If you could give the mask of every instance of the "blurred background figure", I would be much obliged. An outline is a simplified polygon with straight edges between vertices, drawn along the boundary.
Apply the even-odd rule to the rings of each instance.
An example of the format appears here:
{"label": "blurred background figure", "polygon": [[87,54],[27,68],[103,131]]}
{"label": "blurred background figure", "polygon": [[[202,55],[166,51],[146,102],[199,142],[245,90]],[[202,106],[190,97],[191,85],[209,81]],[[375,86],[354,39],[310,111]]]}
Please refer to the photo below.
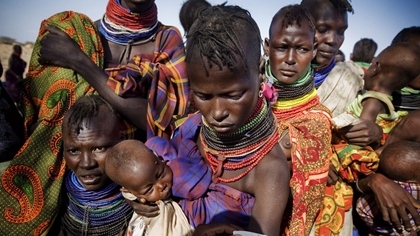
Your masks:
{"label": "blurred background figure", "polygon": [[344,62],[345,60],[345,54],[340,50],[339,49],[335,56],[334,61],[335,59],[335,63],[340,62]]}
{"label": "blurred background figure", "polygon": [[13,99],[16,104],[19,100],[20,89],[20,85],[19,83],[23,78],[23,74],[25,70],[26,66],[27,63],[21,58],[22,51],[22,47],[19,45],[14,45],[13,47],[13,51],[9,59],[9,65],[8,70],[7,70],[5,75],[6,79],[6,88],[9,93]]}
{"label": "blurred background figure", "polygon": [[350,60],[351,60],[361,67],[365,71],[366,71],[373,59],[377,50],[377,43],[373,40],[369,38],[363,38],[358,41],[354,44],[353,51],[350,55]]}

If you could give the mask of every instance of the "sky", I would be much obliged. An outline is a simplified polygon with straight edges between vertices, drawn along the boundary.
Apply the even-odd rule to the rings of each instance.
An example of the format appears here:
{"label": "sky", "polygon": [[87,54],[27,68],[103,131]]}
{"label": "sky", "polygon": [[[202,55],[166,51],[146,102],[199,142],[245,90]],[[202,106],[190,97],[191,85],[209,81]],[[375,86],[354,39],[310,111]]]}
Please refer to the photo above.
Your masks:
{"label": "sky", "polygon": [[[372,38],[378,45],[378,49],[376,55],[390,44],[394,36],[403,28],[413,26],[420,26],[420,0],[351,0],[355,14],[349,14],[348,19],[349,28],[345,33],[345,40],[341,48],[348,60],[351,52],[355,43],[362,38]],[[67,10],[71,10],[87,15],[94,21],[102,17],[105,11],[108,0],[0,0],[0,36],[4,36],[12,38],[21,43],[30,42],[35,42],[37,36],[41,21],[56,13]],[[248,10],[259,26],[263,39],[268,36],[269,25],[273,16],[281,7],[291,4],[299,4],[301,0],[207,0],[213,5],[222,3],[226,1],[231,5],[238,5]],[[183,31],[179,19],[179,11],[184,0],[156,0],[158,11],[158,18],[163,24],[177,26],[183,35]]]}

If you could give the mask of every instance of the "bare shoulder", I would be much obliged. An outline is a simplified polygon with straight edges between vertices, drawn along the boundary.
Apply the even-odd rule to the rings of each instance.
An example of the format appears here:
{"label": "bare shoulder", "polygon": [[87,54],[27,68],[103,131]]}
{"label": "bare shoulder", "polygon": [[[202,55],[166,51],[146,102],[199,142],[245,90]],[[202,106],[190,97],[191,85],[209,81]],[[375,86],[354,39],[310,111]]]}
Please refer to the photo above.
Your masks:
{"label": "bare shoulder", "polygon": [[418,132],[413,132],[413,130],[420,130],[420,110],[416,110],[414,111],[410,111],[408,115],[402,118],[402,120],[393,128],[388,137],[386,143],[387,144],[398,141],[403,141],[401,140],[420,142],[420,133]]}

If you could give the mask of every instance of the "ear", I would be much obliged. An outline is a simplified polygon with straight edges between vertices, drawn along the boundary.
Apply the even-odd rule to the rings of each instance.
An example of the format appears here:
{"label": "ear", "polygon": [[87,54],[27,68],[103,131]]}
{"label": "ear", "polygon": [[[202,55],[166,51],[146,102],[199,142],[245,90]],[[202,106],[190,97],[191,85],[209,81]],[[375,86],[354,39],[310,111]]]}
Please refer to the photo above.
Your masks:
{"label": "ear", "polygon": [[374,75],[377,75],[381,70],[381,65],[379,61],[376,61],[375,65],[373,66],[375,66],[374,69]]}
{"label": "ear", "polygon": [[264,54],[268,56],[269,54],[269,45],[270,41],[269,43],[269,38],[265,38],[264,43]]}

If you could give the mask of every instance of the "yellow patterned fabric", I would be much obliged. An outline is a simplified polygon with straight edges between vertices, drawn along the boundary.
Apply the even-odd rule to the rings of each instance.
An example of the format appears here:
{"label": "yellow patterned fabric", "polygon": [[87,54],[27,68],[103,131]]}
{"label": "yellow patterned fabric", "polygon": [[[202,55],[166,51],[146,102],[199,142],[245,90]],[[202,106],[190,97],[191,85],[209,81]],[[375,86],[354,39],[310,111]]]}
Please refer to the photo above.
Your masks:
{"label": "yellow patterned fabric", "polygon": [[[372,174],[377,170],[379,163],[379,158],[376,152],[369,146],[363,147],[352,145],[335,136],[333,147],[334,152],[333,161],[334,166],[345,182],[338,182],[333,186],[327,186],[322,210],[316,221],[315,230],[315,235],[339,235],[343,227],[344,221],[344,214],[351,208],[353,199],[353,191],[351,187],[348,183],[352,183],[361,176],[366,176]],[[363,107],[361,103],[364,99],[371,97],[375,98],[385,103],[389,112],[388,114],[377,114],[376,123],[383,129],[383,134],[381,144],[384,144],[389,133],[392,129],[408,112],[395,112],[389,95],[384,94],[372,91],[369,91],[364,94],[359,96],[348,106],[347,110],[357,117],[361,114]]]}
{"label": "yellow patterned fabric", "polygon": [[[75,101],[80,97],[94,92],[93,88],[79,75],[72,70],[59,67],[43,66],[38,63],[38,53],[40,49],[40,40],[48,33],[45,28],[45,23],[56,26],[65,32],[80,45],[81,49],[99,66],[103,67],[104,54],[100,40],[93,23],[87,16],[69,11],[56,14],[42,22],[39,34],[33,50],[27,77],[23,82],[23,112],[24,116],[26,141],[5,171],[1,179],[0,200],[1,235],[46,235],[58,213],[60,202],[60,194],[65,168],[65,162],[59,154],[61,142],[61,124],[64,114]],[[31,128],[35,128],[32,133]],[[33,126],[39,122],[37,126]]]}

